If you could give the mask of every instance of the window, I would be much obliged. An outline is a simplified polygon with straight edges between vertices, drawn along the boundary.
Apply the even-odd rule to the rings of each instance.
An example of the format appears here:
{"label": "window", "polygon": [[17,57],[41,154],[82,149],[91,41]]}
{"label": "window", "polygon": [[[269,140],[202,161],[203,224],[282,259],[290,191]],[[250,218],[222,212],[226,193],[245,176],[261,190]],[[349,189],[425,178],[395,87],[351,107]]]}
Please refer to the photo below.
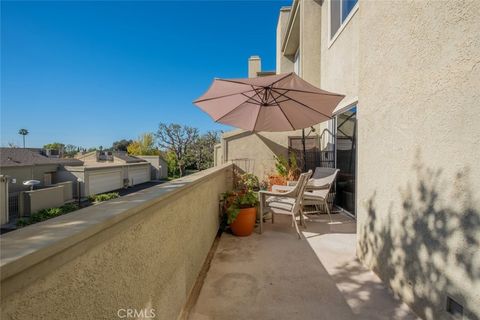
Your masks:
{"label": "window", "polygon": [[331,0],[330,5],[330,32],[331,30],[330,38],[332,39],[350,14],[357,3],[358,0]]}

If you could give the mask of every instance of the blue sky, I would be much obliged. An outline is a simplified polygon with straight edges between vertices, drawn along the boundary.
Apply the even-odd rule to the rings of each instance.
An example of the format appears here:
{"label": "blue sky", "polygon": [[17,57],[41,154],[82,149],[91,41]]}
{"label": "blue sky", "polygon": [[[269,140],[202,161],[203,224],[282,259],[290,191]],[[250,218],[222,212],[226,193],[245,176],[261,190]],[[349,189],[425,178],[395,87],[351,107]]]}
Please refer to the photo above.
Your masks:
{"label": "blue sky", "polygon": [[214,123],[208,116],[190,103],[205,91],[214,77],[247,77],[247,60],[250,55],[261,55],[264,70],[273,70],[275,66],[275,31],[279,9],[291,1],[248,1],[144,2],[28,2],[1,2],[1,143],[4,147],[10,142],[21,145],[21,137],[17,133],[19,128],[26,128],[31,132],[27,137],[27,147],[39,147],[54,141],[86,147],[97,146],[110,146],[113,141],[125,138],[136,138],[140,133],[155,131],[160,122],[173,122],[197,127],[203,132],[207,130],[229,130],[229,127]]}

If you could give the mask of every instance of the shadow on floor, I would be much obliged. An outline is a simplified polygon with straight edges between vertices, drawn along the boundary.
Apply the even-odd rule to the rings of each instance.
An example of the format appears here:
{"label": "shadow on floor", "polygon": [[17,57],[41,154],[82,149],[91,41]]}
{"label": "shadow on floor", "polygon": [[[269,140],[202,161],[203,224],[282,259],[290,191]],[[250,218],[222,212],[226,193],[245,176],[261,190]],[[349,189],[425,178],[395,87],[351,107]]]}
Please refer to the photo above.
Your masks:
{"label": "shadow on floor", "polygon": [[190,315],[190,319],[200,320],[207,319],[394,319],[417,319],[406,306],[394,298],[374,274],[361,266],[355,255],[355,239],[356,225],[354,220],[342,214],[335,214],[333,225],[325,215],[309,216],[307,229],[303,231],[304,239],[298,241],[294,230],[290,225],[288,217],[279,216],[275,224],[265,223],[265,232],[261,235],[257,233],[245,238],[235,237],[229,234],[223,234],[195,306]]}

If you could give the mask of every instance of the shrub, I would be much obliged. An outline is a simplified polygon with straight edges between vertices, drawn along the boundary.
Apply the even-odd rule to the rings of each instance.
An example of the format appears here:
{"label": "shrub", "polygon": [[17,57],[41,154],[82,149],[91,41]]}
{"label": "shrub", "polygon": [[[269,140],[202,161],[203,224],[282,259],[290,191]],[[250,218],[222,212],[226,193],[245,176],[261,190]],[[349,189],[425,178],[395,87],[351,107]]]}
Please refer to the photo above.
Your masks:
{"label": "shrub", "polygon": [[33,214],[29,217],[21,218],[17,220],[16,225],[18,227],[24,227],[24,226],[36,223],[43,221],[65,214],[76,210],[80,207],[75,203],[69,203],[71,204],[66,204],[60,207],[49,208],[47,209],[43,209]]}
{"label": "shrub", "polygon": [[98,195],[90,196],[89,199],[90,201],[95,202],[101,202],[106,201],[120,197],[118,196],[120,195],[116,192],[111,192],[113,193],[96,194]]}

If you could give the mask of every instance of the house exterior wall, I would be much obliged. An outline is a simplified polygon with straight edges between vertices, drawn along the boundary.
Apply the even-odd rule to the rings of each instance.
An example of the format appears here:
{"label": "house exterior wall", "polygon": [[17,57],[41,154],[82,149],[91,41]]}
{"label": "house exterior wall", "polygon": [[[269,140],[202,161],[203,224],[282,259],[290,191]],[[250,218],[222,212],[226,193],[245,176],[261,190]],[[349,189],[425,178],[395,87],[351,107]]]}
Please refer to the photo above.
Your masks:
{"label": "house exterior wall", "polygon": [[[61,181],[74,181],[73,188],[76,196],[78,196],[77,191],[78,179],[81,180],[80,184],[81,196],[85,197],[97,194],[96,190],[102,190],[100,193],[112,191],[123,187],[123,179],[128,179],[130,186],[145,182],[144,180],[139,182],[133,179],[133,172],[129,173],[129,169],[143,169],[149,171],[151,164],[147,162],[141,162],[143,163],[123,164],[125,165],[117,164],[113,164],[109,165],[92,167],[84,166],[65,166],[63,170],[59,171],[58,176]],[[111,183],[111,187],[99,186],[98,183],[102,183],[102,181],[97,179],[92,179],[92,175],[98,175],[100,174],[105,175],[106,178],[113,181],[112,176],[119,176],[118,179]],[[148,175],[147,181],[150,181],[150,175]],[[118,173],[120,170],[120,176]]]}
{"label": "house exterior wall", "polygon": [[321,53],[318,57],[321,61],[321,66],[320,75],[321,73],[320,87],[325,90],[343,94],[346,96],[338,105],[337,110],[338,110],[358,100],[359,80],[359,17],[358,10],[354,9],[353,15],[349,21],[345,23],[341,30],[333,42],[329,34],[330,30],[329,26],[330,20],[330,0],[325,0],[321,10]]}
{"label": "house exterior wall", "polygon": [[278,22],[276,32],[276,72],[280,74],[280,73],[284,73],[293,72],[293,62],[290,57],[285,57],[282,53],[282,46],[283,40],[287,31],[287,27],[291,9],[289,7],[285,7],[280,10]]}
{"label": "house exterior wall", "polygon": [[158,156],[144,156],[138,155],[135,157],[142,159],[143,159],[150,163],[152,172],[151,179],[155,180],[160,179],[166,179],[168,176],[168,165],[164,159],[162,157]]}
{"label": "house exterior wall", "polygon": [[360,1],[359,20],[360,51],[359,55],[358,162],[358,188],[357,253],[362,262],[374,270],[417,314],[426,319],[451,319],[445,311],[448,295],[464,307],[464,319],[480,319],[480,168],[478,164],[480,157],[480,127],[477,122],[480,115],[480,36],[480,1],[449,2],[441,1],[420,1],[402,2]]}
{"label": "house exterior wall", "polygon": [[268,175],[275,172],[275,156],[279,156],[288,157],[288,136],[300,136],[302,131],[280,132],[263,132],[259,133],[241,132],[237,131],[232,134],[224,134],[222,144],[223,155],[224,162],[233,162],[241,169],[247,172],[257,175],[259,179],[263,179]]}
{"label": "house exterior wall", "polygon": [[[14,192],[25,191],[31,188],[23,185],[23,181],[30,180],[38,180],[41,182],[40,186],[44,186],[44,174],[50,172],[57,172],[58,165],[54,164],[52,165],[45,165],[10,167],[4,167],[0,168],[1,175],[6,175],[10,177],[9,188],[9,192],[13,193]],[[11,179],[16,179],[16,183],[13,183]]]}

